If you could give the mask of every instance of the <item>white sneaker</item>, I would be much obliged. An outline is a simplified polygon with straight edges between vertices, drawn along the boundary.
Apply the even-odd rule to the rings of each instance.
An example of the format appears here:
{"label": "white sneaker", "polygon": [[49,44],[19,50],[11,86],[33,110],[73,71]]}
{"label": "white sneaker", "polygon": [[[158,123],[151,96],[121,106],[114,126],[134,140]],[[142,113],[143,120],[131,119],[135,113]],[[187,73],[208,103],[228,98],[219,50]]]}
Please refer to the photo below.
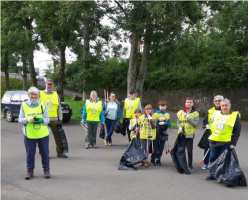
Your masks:
{"label": "white sneaker", "polygon": [[206,170],[207,169],[207,165],[205,163],[201,168],[202,170]]}

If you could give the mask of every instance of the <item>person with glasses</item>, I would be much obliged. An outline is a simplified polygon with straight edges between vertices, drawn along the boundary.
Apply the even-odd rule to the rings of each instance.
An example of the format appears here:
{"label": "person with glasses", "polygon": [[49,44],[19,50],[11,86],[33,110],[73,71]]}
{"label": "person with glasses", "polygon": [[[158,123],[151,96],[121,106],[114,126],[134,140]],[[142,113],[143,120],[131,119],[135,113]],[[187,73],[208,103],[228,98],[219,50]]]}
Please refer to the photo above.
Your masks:
{"label": "person with glasses", "polygon": [[[204,120],[203,121],[202,128],[206,130],[207,129],[209,129],[211,135],[211,131],[210,129],[212,125],[213,121],[216,116],[220,115],[221,111],[221,107],[220,106],[222,100],[223,102],[224,97],[221,95],[216,95],[213,100],[214,105],[215,106],[208,110],[208,111],[205,116]],[[204,163],[201,169],[204,170],[206,170],[208,166],[209,162],[210,154],[209,150],[208,153],[207,152],[208,149],[208,148],[204,150],[204,155],[206,155],[204,161]],[[207,155],[205,154],[207,153]]]}

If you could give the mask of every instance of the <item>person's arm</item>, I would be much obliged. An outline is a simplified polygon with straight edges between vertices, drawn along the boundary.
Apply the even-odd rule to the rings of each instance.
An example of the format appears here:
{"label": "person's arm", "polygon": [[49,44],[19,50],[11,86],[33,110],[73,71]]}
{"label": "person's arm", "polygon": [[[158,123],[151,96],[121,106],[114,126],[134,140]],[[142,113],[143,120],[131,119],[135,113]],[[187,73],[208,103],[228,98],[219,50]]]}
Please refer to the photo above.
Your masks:
{"label": "person's arm", "polygon": [[44,120],[43,124],[46,125],[50,122],[50,119],[48,110],[46,104],[43,105],[45,105],[45,109],[43,115],[44,118],[42,119]]}
{"label": "person's arm", "polygon": [[102,109],[99,117],[99,118],[102,123],[106,122],[105,121],[105,118],[103,112],[103,111]]}
{"label": "person's arm", "polygon": [[139,101],[139,107],[138,107],[141,111],[142,113],[142,108],[141,101]]}
{"label": "person's arm", "polygon": [[18,122],[24,125],[26,125],[28,122],[26,118],[25,117],[25,116],[22,106],[21,107],[19,115]]}
{"label": "person's arm", "polygon": [[181,127],[181,126],[178,119],[177,120],[177,126],[178,128]]}
{"label": "person's arm", "polygon": [[117,101],[117,121],[121,122],[120,121],[121,115],[121,110],[120,105]]}
{"label": "person's arm", "polygon": [[189,120],[188,120],[191,125],[195,127],[197,127],[199,124],[199,116],[197,116],[197,118],[196,116],[194,120],[190,118]]}
{"label": "person's arm", "polygon": [[241,122],[238,114],[237,116],[233,130],[231,140],[231,145],[237,146],[236,145],[238,140],[240,136],[241,130]]}
{"label": "person's arm", "polygon": [[169,126],[167,127],[171,127],[171,122],[169,118],[168,120],[165,124]]}
{"label": "person's arm", "polygon": [[82,118],[82,119],[86,119],[87,115],[86,110],[86,102],[83,107]]}
{"label": "person's arm", "polygon": [[63,119],[63,117],[61,105],[59,96],[58,95],[58,100],[59,104],[58,109],[57,111],[59,120],[62,121]]}
{"label": "person's arm", "polygon": [[205,117],[203,121],[203,125],[205,125],[205,127],[208,123],[209,125],[208,120],[208,110],[207,113],[206,112]]}
{"label": "person's arm", "polygon": [[123,114],[123,119],[125,119],[126,112],[125,109],[125,103],[124,101]]}

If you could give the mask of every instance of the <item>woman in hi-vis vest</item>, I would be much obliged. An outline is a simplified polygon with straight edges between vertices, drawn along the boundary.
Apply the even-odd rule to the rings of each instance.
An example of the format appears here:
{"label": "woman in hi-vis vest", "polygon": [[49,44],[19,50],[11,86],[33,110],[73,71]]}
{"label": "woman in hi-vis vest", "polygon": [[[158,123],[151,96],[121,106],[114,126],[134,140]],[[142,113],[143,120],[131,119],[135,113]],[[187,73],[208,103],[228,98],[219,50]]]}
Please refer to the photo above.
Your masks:
{"label": "woman in hi-vis vest", "polygon": [[41,156],[42,165],[44,172],[45,178],[50,178],[50,171],[49,148],[49,131],[47,126],[50,120],[48,111],[45,103],[39,100],[39,90],[35,87],[31,87],[28,91],[29,100],[23,102],[20,111],[18,122],[24,125],[22,129],[24,136],[24,142],[26,150],[27,174],[28,175],[24,179],[28,180],[34,176],[35,159],[36,147],[37,142]]}
{"label": "woman in hi-vis vest", "polygon": [[135,96],[135,92],[132,88],[129,92],[129,97],[125,99],[123,111],[123,122],[125,129],[125,133],[127,129],[129,143],[131,141],[130,134],[129,126],[131,118],[135,118],[135,113],[134,113],[136,109],[140,109],[142,113],[142,108],[140,100],[140,98],[138,98]]}
{"label": "woman in hi-vis vest", "polygon": [[88,149],[90,144],[93,148],[96,148],[96,138],[98,123],[101,122],[104,124],[105,120],[104,115],[102,109],[102,101],[97,100],[98,96],[96,91],[91,91],[90,96],[90,100],[86,100],[86,102],[83,108],[82,120],[81,123],[84,124],[86,120],[86,122],[88,127],[88,132],[86,133],[85,140],[85,149]]}

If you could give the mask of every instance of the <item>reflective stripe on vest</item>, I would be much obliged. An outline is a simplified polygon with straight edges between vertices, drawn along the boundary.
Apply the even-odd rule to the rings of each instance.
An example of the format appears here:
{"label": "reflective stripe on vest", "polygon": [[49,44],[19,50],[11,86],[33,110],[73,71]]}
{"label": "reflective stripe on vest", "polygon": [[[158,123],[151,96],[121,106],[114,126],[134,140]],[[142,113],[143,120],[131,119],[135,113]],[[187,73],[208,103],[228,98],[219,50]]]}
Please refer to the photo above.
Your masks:
{"label": "reflective stripe on vest", "polygon": [[[187,135],[194,135],[195,131],[195,127],[189,123],[189,122],[186,117],[187,117],[187,113],[184,112],[184,110],[180,110],[177,114],[177,115],[179,122],[180,126],[183,127],[184,127],[184,134]],[[193,121],[198,115],[199,117],[199,113],[195,111],[196,112],[189,113],[190,116]],[[178,130],[178,134],[180,133]]]}
{"label": "reflective stripe on vest", "polygon": [[220,142],[227,142],[231,141],[231,137],[233,130],[238,113],[239,112],[232,112],[231,114],[227,115],[225,115],[221,114],[214,119],[211,130],[212,134],[209,137],[210,140]]}
{"label": "reflective stripe on vest", "polygon": [[[26,126],[26,134],[27,138],[32,139],[36,139],[43,138],[49,135],[49,131],[47,125],[41,124],[35,124],[27,123]],[[36,107],[32,107],[28,106],[26,102],[24,102],[23,101],[22,106],[25,116],[25,118],[30,117],[44,118],[42,113],[45,109],[45,105],[44,102],[40,101],[42,102]],[[43,108],[40,107],[42,106]]]}
{"label": "reflective stripe on vest", "polygon": [[130,116],[132,115],[134,118],[135,113],[134,113],[136,109],[140,108],[139,107],[139,104],[140,98],[137,98],[133,100],[131,100],[128,98],[126,98],[125,101],[125,105],[124,105],[126,113],[125,114],[125,118],[131,118]]}
{"label": "reflective stripe on vest", "polygon": [[45,102],[46,103],[49,114],[49,117],[58,117],[58,113],[57,112],[59,104],[58,97],[58,95],[56,91],[53,91],[53,94],[47,94],[43,91],[40,91],[40,100]]}
{"label": "reflective stripe on vest", "polygon": [[100,114],[102,110],[102,101],[98,101],[97,103],[93,103],[88,100],[86,100],[86,113],[87,115],[86,120],[89,121],[97,121],[98,123],[100,115]]}
{"label": "reflective stripe on vest", "polygon": [[[139,133],[140,137],[140,139],[153,140],[157,139],[156,138],[156,129],[157,128],[153,129],[151,127],[150,121],[146,118],[145,117],[144,113],[143,116],[142,114],[138,120],[138,123],[140,127]],[[155,120],[154,116],[153,119],[154,120]]]}
{"label": "reflective stripe on vest", "polygon": [[213,122],[215,118],[216,117],[220,115],[221,113],[221,111],[220,110],[216,110],[214,106],[212,109],[208,110],[208,124],[210,125],[210,129],[211,129]]}

